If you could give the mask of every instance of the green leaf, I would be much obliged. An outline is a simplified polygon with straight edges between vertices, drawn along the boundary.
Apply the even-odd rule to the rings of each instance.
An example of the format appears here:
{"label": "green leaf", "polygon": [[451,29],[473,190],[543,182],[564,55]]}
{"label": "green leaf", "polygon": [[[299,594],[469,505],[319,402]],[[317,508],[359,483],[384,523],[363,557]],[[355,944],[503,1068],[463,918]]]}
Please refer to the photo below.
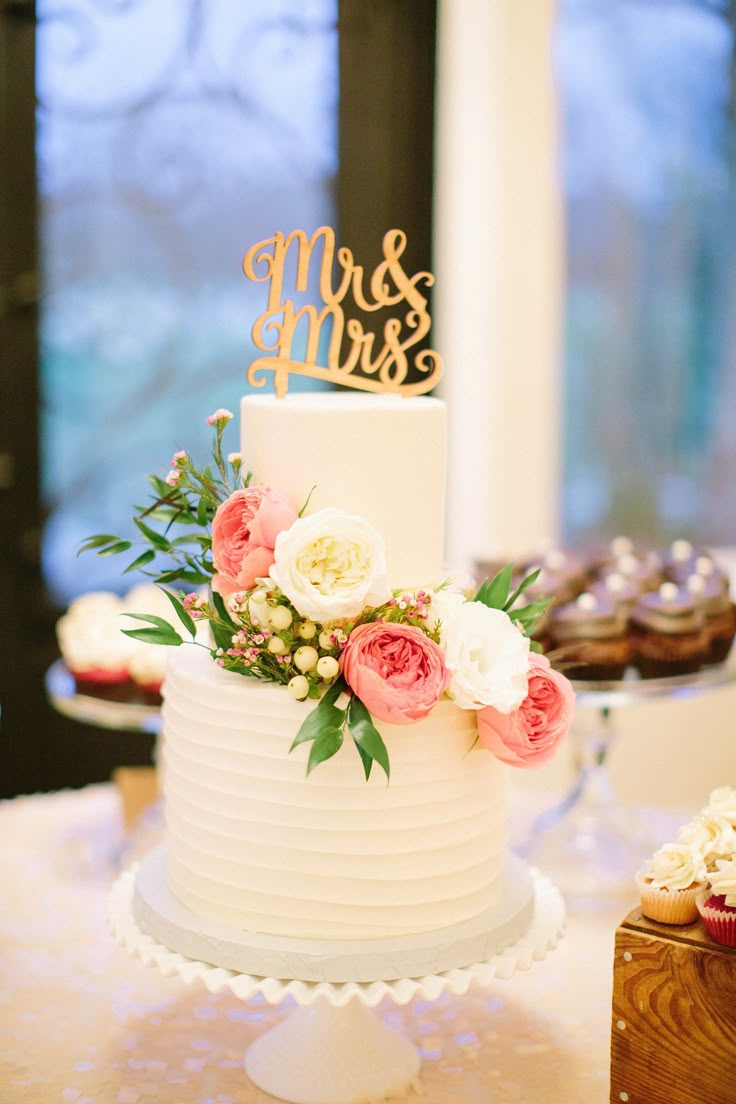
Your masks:
{"label": "green leaf", "polygon": [[484,580],[477,592],[474,600],[479,602],[491,608],[503,609],[508,598],[513,568],[513,561],[502,568],[491,581]]}
{"label": "green leaf", "polygon": [[132,542],[127,540],[119,540],[111,546],[98,550],[96,555],[100,556],[115,555],[129,550],[132,546]]}
{"label": "green leaf", "polygon": [[374,760],[357,742],[355,745],[362,760],[366,781],[369,780]]}
{"label": "green leaf", "polygon": [[334,729],[341,729],[345,720],[346,710],[340,709],[329,703],[325,704],[324,696],[319,703],[306,717],[293,741],[289,751],[293,751],[299,744],[320,738],[323,732]]}
{"label": "green leaf", "polygon": [[534,571],[525,577],[508,600],[503,608],[506,612],[510,609],[523,591],[537,580],[541,572],[541,567]]}
{"label": "green leaf", "polygon": [[517,610],[510,611],[509,615],[514,622],[519,622],[525,629],[529,628],[548,607],[552,604],[553,600],[544,598],[534,602]]}
{"label": "green leaf", "polygon": [[144,523],[139,516],[132,519],[139,530],[148,541],[158,549],[164,552],[170,552],[170,543],[167,539]]}
{"label": "green leaf", "polygon": [[133,561],[124,569],[123,574],[125,574],[141,568],[155,559],[156,552],[149,548]]}
{"label": "green leaf", "polygon": [[[365,766],[365,759],[364,755],[378,762],[384,771],[388,780],[390,776],[390,766],[388,752],[380,733],[373,723],[371,715],[361,700],[354,695],[350,701],[348,709],[348,728],[359,751],[364,753],[361,757]],[[366,779],[370,773],[366,769]]]}
{"label": "green leaf", "polygon": [[542,644],[538,641],[534,640],[530,640],[530,651],[537,653],[543,653],[544,651]]}
{"label": "green leaf", "polygon": [[179,598],[175,595],[163,587],[158,587],[167,597],[171,603],[179,619],[186,630],[194,640],[196,633],[196,627],[193,619],[184,608]]}
{"label": "green leaf", "polygon": [[307,776],[321,763],[335,755],[342,745],[343,739],[341,728],[330,727],[323,730],[320,735],[314,742],[310,751],[307,766]]}
{"label": "green leaf", "polygon": [[197,523],[200,527],[204,527],[207,525],[209,517],[208,503],[204,496],[200,496],[199,502],[197,508]]}
{"label": "green leaf", "polygon": [[77,553],[79,555],[87,551],[102,547],[109,544],[121,542],[119,536],[108,534],[98,534],[85,539],[80,546]]}
{"label": "green leaf", "polygon": [[170,625],[168,632],[155,627],[126,630],[121,630],[123,634],[146,643],[152,643],[160,645],[178,646],[184,643],[182,639]]}

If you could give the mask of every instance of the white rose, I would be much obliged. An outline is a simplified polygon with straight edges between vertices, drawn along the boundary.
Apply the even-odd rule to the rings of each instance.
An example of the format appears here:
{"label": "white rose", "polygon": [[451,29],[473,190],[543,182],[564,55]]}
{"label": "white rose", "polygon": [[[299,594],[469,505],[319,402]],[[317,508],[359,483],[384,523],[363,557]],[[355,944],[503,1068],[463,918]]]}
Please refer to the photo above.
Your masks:
{"label": "white rose", "polygon": [[720,815],[726,819],[731,825],[736,827],[736,789],[729,786],[723,786],[713,790],[710,794],[708,804],[703,811],[704,813]]}
{"label": "white rose", "polygon": [[430,630],[435,628],[439,622],[444,624],[460,606],[464,605],[467,600],[463,594],[456,590],[446,588],[430,593],[430,602],[428,614],[427,626]]}
{"label": "white rose", "polygon": [[301,616],[323,623],[357,616],[365,607],[381,605],[392,597],[387,581],[384,542],[379,533],[366,521],[336,508],[327,508],[297,520],[277,537],[274,552],[274,562],[270,569],[270,577],[293,604]]}
{"label": "white rose", "polygon": [[445,662],[452,675],[450,690],[460,708],[479,709],[493,705],[499,712],[508,713],[517,708],[528,694],[529,641],[511,621],[505,612],[490,608],[479,602],[469,601],[448,610],[441,629],[441,642],[445,652]]}

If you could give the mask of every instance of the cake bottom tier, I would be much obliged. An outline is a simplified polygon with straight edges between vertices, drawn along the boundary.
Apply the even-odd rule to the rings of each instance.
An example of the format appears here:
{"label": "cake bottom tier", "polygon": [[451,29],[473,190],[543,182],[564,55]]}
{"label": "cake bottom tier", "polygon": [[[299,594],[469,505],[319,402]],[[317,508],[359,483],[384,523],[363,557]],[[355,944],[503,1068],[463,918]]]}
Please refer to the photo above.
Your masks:
{"label": "cake bottom tier", "polygon": [[500,896],[495,905],[471,920],[437,930],[409,936],[364,940],[320,940],[288,938],[232,929],[196,915],[176,898],[167,885],[167,853],[164,845],[151,852],[141,864],[136,877],[133,914],[140,927],[156,941],[185,956],[244,974],[312,982],[356,982],[389,981],[404,977],[421,977],[484,962],[521,938],[534,920],[534,895],[532,879],[525,863],[514,855],[506,855]]}

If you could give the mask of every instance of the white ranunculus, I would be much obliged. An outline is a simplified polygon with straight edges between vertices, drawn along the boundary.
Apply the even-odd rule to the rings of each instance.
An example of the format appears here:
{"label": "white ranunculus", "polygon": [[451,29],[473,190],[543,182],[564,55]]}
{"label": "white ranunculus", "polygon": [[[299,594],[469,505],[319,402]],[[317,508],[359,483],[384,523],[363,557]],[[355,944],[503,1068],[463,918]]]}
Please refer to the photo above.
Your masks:
{"label": "white ranunculus", "polygon": [[445,651],[445,662],[452,674],[450,691],[459,707],[467,709],[480,709],[486,706],[494,706],[500,713],[509,713],[518,707],[528,694],[529,641],[511,621],[506,612],[490,608],[479,602],[468,601],[449,610],[441,628],[441,643]]}
{"label": "white ranunculus", "polygon": [[389,600],[391,595],[387,580],[384,544],[382,537],[367,521],[335,508],[327,508],[297,520],[277,537],[274,550],[274,562],[270,569],[270,577],[293,604],[301,616],[319,623],[338,621],[357,616],[368,606],[378,606]]}

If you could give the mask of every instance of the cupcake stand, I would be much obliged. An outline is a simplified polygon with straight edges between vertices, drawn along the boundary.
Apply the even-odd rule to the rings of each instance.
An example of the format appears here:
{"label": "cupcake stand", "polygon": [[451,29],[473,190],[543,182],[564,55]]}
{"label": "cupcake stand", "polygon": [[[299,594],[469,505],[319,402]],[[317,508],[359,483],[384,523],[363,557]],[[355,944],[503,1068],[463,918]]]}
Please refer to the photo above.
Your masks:
{"label": "cupcake stand", "polygon": [[615,897],[630,898],[633,873],[657,844],[644,818],[618,800],[608,770],[608,756],[617,736],[617,718],[621,709],[650,702],[684,701],[736,683],[736,648],[725,662],[689,675],[643,680],[633,672],[618,682],[574,681],[577,708],[570,736],[576,773],[574,783],[561,803],[537,817],[523,854],[554,877],[571,907],[603,907]]}
{"label": "cupcake stand", "polygon": [[[420,1072],[420,1054],[409,1041],[385,1025],[373,1010],[385,999],[404,1006],[416,996],[432,1001],[447,991],[461,996],[473,985],[487,986],[496,979],[506,979],[545,957],[561,937],[565,916],[561,895],[548,880],[516,858],[509,858],[502,904],[496,908],[480,941],[476,931],[468,944],[486,948],[475,963],[460,969],[425,969],[433,961],[441,967],[443,954],[452,953],[451,944],[436,945],[434,932],[414,942],[411,949],[390,953],[390,969],[386,971],[386,951],[361,955],[360,976],[376,975],[376,980],[359,983],[349,979],[351,959],[331,943],[319,960],[294,949],[295,940],[281,946],[277,940],[207,927],[169,895],[163,873],[164,854],[158,849],[119,876],[109,896],[109,920],[112,932],[123,947],[163,973],[203,985],[212,993],[228,990],[243,1001],[260,994],[272,1005],[289,997],[298,1007],[251,1045],[245,1056],[245,1069],[252,1082],[275,1097],[298,1104],[365,1104],[408,1092]],[[318,980],[320,973],[342,980]],[[381,980],[381,973],[388,973],[393,980]]]}

